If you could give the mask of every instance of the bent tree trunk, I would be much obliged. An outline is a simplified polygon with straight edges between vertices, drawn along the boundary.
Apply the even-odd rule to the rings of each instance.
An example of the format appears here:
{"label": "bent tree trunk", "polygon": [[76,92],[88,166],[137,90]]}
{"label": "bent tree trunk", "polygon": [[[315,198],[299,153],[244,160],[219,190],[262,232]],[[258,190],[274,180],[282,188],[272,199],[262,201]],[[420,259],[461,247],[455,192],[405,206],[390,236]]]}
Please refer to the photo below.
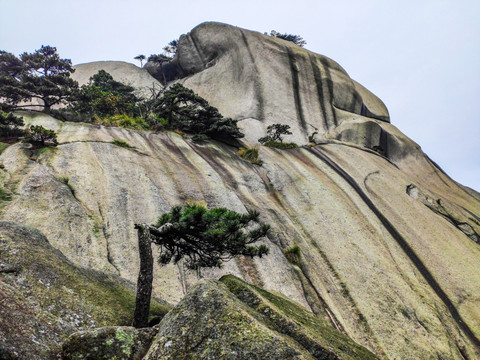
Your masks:
{"label": "bent tree trunk", "polygon": [[131,325],[137,328],[148,327],[148,321],[152,291],[153,273],[153,260],[149,226],[145,224],[135,224],[135,227],[138,231],[138,240],[140,260],[140,269],[137,284],[137,288],[136,301],[133,321]]}

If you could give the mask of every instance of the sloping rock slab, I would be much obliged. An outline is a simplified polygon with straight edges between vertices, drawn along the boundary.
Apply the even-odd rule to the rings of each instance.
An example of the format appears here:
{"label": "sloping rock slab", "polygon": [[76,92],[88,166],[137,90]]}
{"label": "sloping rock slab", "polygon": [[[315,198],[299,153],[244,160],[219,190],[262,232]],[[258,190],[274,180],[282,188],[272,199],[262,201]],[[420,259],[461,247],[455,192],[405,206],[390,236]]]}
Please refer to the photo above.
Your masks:
{"label": "sloping rock slab", "polygon": [[[8,221],[0,221],[0,359],[47,359],[53,357],[64,341],[65,337],[75,332],[107,325],[125,325],[131,321],[135,299],[135,294],[132,285],[118,277],[74,266],[62,253],[51,246],[45,236],[37,229]],[[168,306],[161,305],[154,301],[151,314],[160,316],[169,310]]]}
{"label": "sloping rock slab", "polygon": [[[334,329],[329,328],[318,319],[291,301],[253,287],[232,276],[222,278],[226,285],[213,280],[202,280],[187,295],[161,322],[159,331],[145,359],[151,360],[168,359],[237,359],[377,359],[374,355]],[[273,303],[281,304],[284,309],[280,310]],[[266,293],[265,298],[261,296],[260,292]],[[241,301],[235,294],[246,301]],[[322,338],[325,333],[327,338]]]}

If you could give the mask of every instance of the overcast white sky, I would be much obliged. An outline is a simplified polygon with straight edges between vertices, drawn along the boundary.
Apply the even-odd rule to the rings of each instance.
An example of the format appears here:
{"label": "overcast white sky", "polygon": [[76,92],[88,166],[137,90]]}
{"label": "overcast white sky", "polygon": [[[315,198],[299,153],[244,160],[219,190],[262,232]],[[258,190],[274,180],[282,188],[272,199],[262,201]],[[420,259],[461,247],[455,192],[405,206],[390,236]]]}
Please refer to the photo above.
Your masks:
{"label": "overcast white sky", "polygon": [[359,1],[347,0],[285,1],[255,0],[231,1],[93,0],[70,1],[66,0],[0,0],[0,49],[13,53],[32,52],[42,45],[56,46],[62,58],[71,58],[74,64],[102,60],[119,60],[134,62],[133,57],[139,54],[147,55],[160,53],[163,46],[204,21],[218,21],[261,32],[278,31],[301,35],[307,42],[306,48],[334,59],[354,78],[382,99],[389,109],[392,123],[410,137],[455,180],[480,192],[480,0],[474,0],[367,0]]}

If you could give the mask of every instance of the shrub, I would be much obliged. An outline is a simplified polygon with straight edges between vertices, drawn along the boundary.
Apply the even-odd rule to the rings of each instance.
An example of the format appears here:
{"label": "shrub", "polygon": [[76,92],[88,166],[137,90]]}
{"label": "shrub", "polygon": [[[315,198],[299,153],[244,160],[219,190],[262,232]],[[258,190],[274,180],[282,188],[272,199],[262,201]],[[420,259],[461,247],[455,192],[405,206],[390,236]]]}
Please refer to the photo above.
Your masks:
{"label": "shrub", "polygon": [[23,117],[16,116],[12,113],[0,112],[0,137],[8,137],[6,138],[23,136],[25,133],[25,131],[19,127],[24,126]]}
{"label": "shrub", "polygon": [[139,117],[131,117],[125,114],[115,115],[102,118],[95,116],[95,123],[100,125],[109,126],[113,126],[133,129],[138,130],[149,130],[150,128],[147,122],[143,118]]}
{"label": "shrub", "polygon": [[70,180],[68,176],[65,176],[61,177],[57,177],[57,180],[68,187],[70,190],[73,196],[75,196],[75,190],[73,186],[70,182]]}
{"label": "shrub", "polygon": [[301,263],[301,251],[299,246],[295,245],[291,247],[284,250],[283,252],[288,261],[293,264],[299,266]]}
{"label": "shrub", "polygon": [[141,100],[134,95],[135,88],[117,81],[108,73],[101,69],[99,72],[91,77],[89,84],[83,86],[72,94],[70,98],[72,104],[71,108],[75,111],[85,114],[104,116],[108,116],[120,114],[127,114],[132,116],[137,115],[137,103]]}
{"label": "shrub", "polygon": [[112,144],[118,146],[126,148],[132,148],[132,146],[126,142],[122,140],[115,139],[111,141]]}
{"label": "shrub", "polygon": [[6,189],[2,187],[0,187],[0,201],[10,201],[12,200],[12,196],[11,192],[10,192]]}
{"label": "shrub", "polygon": [[287,34],[288,33],[282,34],[274,30],[273,29],[269,35],[273,37],[279,38],[284,40],[292,42],[297,45],[301,47],[305,47],[303,46],[306,45],[306,41],[299,35]]}
{"label": "shrub", "polygon": [[250,163],[261,166],[262,162],[259,158],[259,150],[257,146],[253,147],[247,147],[241,147],[238,151],[237,153],[244,159],[249,161]]}
{"label": "shrub", "polygon": [[291,149],[296,148],[299,146],[295,143],[286,143],[274,141],[268,141],[263,144],[263,145],[268,147],[282,149]]}
{"label": "shrub", "polygon": [[52,130],[46,129],[39,125],[37,126],[32,125],[29,129],[27,129],[26,135],[24,141],[31,143],[36,147],[57,146],[58,142],[57,141],[57,137],[56,133]]}
{"label": "shrub", "polygon": [[174,130],[176,129],[189,134],[202,134],[211,138],[217,139],[230,138],[240,138],[244,136],[241,132],[237,125],[237,121],[230,118],[224,118],[216,108],[212,106],[204,99],[189,89],[177,83],[163,93],[161,97],[149,100],[146,108],[159,119],[163,119],[162,123],[166,129]]}
{"label": "shrub", "polygon": [[309,143],[314,144],[315,144],[315,136],[319,133],[316,131],[314,132],[308,137]]}
{"label": "shrub", "polygon": [[208,140],[208,136],[207,136],[203,134],[196,134],[192,136],[192,141],[196,143],[203,143]]}

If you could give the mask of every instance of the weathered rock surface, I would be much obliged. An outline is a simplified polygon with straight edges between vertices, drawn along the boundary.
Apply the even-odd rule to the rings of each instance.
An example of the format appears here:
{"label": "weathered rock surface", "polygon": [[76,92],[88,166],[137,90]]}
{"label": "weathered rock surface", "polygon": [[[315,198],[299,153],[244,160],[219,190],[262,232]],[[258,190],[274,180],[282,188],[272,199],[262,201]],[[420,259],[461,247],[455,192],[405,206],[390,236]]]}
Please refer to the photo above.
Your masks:
{"label": "weathered rock surface", "polygon": [[151,76],[147,71],[132,64],[120,61],[101,61],[97,62],[74,65],[75,72],[70,76],[81,85],[87,84],[90,78],[101,70],[103,70],[110,74],[115,80],[129,85],[135,87],[138,95],[147,97],[151,95],[150,89],[154,87],[157,91],[163,88],[160,82]]}
{"label": "weathered rock surface", "polygon": [[120,327],[110,326],[87,331],[78,332],[71,335],[62,347],[61,358],[64,360],[82,360],[86,359],[99,360],[138,360],[143,359],[149,348],[157,330],[153,328],[141,329],[136,329],[132,327]]}
{"label": "weathered rock surface", "polygon": [[[19,221],[38,228],[46,234],[50,242],[76,264],[118,274],[132,281],[136,280],[138,268],[137,235],[133,227],[134,222],[152,223],[164,212],[188,199],[208,202],[208,206],[224,206],[243,212],[246,207],[259,210],[263,221],[271,224],[274,230],[267,242],[272,254],[262,259],[239,259],[227,263],[223,270],[203,271],[202,276],[215,278],[230,273],[294,299],[334,323],[353,339],[382,357],[428,358],[432,356],[461,360],[461,352],[471,359],[478,356],[476,341],[480,332],[478,307],[480,275],[477,268],[480,257],[479,246],[456,227],[407,194],[406,187],[412,183],[457,206],[465,214],[480,214],[480,203],[434,166],[409,139],[397,131],[394,135],[412,149],[402,157],[389,159],[370,149],[339,141],[328,144],[288,151],[261,148],[262,167],[254,166],[238,157],[233,148],[216,143],[199,146],[174,133],[150,134],[121,129],[60,122],[42,114],[25,119],[58,131],[60,144],[56,150],[33,153],[19,144],[8,147],[0,156],[4,168],[1,172],[7,189],[13,193],[12,200],[3,202],[2,218]],[[180,300],[197,279],[195,274],[187,272],[180,265],[155,268],[154,292],[171,303]],[[302,268],[295,268],[287,262],[281,251],[295,244],[301,248]],[[134,147],[128,150],[109,143],[114,139],[124,140]],[[68,178],[74,193],[62,182],[60,178]],[[334,165],[344,170],[348,178],[338,172]]]}
{"label": "weathered rock surface", "polygon": [[[107,275],[97,271],[77,268],[57,250],[52,247],[45,236],[35,229],[12,222],[0,221],[0,358],[5,359],[40,359],[52,358],[63,342],[65,336],[81,329],[88,329],[109,324],[125,325],[131,322],[135,293],[132,285],[114,275]],[[154,301],[154,313],[163,314],[170,308]]]}
{"label": "weathered rock surface", "polygon": [[184,360],[189,359],[234,359],[239,360],[262,359],[377,359],[373,354],[290,300],[256,288],[232,276],[221,279],[227,285],[211,280],[203,280],[193,288],[171,312],[166,315],[159,326],[159,330],[145,359],[153,360],[168,359]]}
{"label": "weathered rock surface", "polygon": [[313,53],[290,42],[225,24],[209,22],[195,27],[192,31],[180,38],[176,57],[169,63],[160,65],[149,61],[144,67],[159,80],[165,82],[177,80],[206,99],[224,115],[239,120],[246,133],[246,140],[251,143],[256,143],[258,138],[264,136],[268,125],[279,123],[291,125],[292,134],[287,140],[302,144],[307,142],[308,136],[315,132],[322,134],[344,122],[344,111],[389,122],[388,112],[383,102],[365,88],[351,79],[343,68],[334,61],[324,56]]}
{"label": "weathered rock surface", "polygon": [[[220,24],[207,23],[198,27],[182,39],[177,58],[170,64],[171,78],[192,88],[228,116],[241,119],[249,142],[256,142],[270,123],[288,123],[295,134],[290,138],[304,146],[315,125],[317,146],[284,151],[260,147],[263,167],[254,166],[237,156],[235,148],[214,142],[200,146],[174,133],[152,133],[61,122],[44,115],[25,115],[27,123],[36,123],[57,131],[60,144],[56,150],[32,151],[20,144],[10,146],[0,155],[0,181],[6,195],[0,205],[0,217],[37,227],[46,235],[51,245],[60,250],[74,263],[136,281],[138,268],[137,236],[133,227],[134,222],[153,223],[161,214],[188,200],[205,201],[209,207],[224,206],[240,212],[250,208],[260,211],[263,221],[272,224],[273,234],[265,241],[272,251],[268,257],[253,260],[240,258],[225,264],[225,269],[202,271],[202,277],[213,278],[230,273],[269,290],[277,291],[307,307],[383,359],[480,359],[480,250],[465,222],[476,232],[480,210],[478,193],[460,186],[428,159],[418,146],[387,121],[388,114],[378,99],[354,81],[334,62],[278,39]],[[180,264],[155,269],[155,293],[171,302],[178,302],[198,280],[196,275],[185,271]],[[285,258],[282,251],[297,244],[301,251],[301,266],[293,266]],[[440,216],[420,200],[426,198],[440,201],[451,217]],[[406,190],[413,183],[426,197],[411,197]],[[127,141],[133,148],[118,148],[110,142],[115,139]],[[182,74],[176,64],[186,71]]]}

